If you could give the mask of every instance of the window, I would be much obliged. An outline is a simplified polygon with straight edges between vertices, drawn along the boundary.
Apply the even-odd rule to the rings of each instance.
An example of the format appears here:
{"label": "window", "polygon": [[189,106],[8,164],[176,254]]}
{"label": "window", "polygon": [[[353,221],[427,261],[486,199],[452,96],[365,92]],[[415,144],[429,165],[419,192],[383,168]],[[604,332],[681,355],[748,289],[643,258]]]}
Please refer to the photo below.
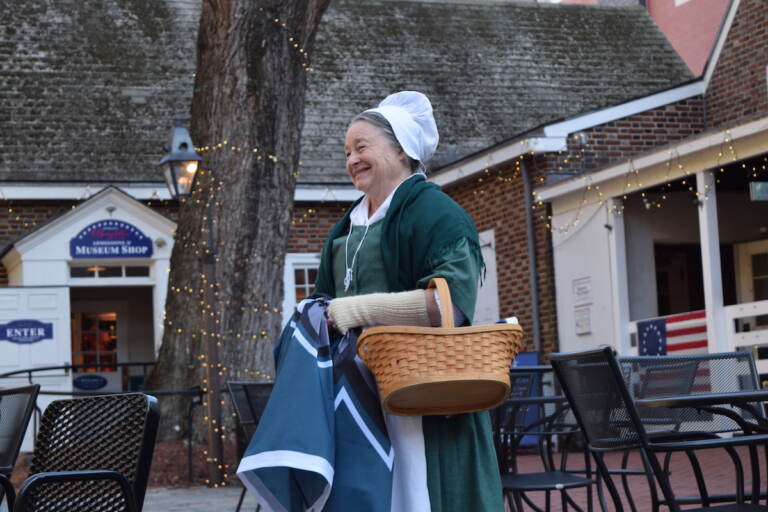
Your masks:
{"label": "window", "polygon": [[320,261],[320,254],[312,253],[288,253],[286,257],[284,273],[283,326],[287,323],[297,304],[302,300],[310,296],[314,291],[314,285],[317,278],[317,271]]}
{"label": "window", "polygon": [[75,278],[113,278],[150,277],[150,269],[148,265],[110,265],[112,266],[91,264],[89,265],[70,266],[70,277]]}
{"label": "window", "polygon": [[[117,362],[117,315],[113,312],[106,313],[82,313],[72,314],[72,350],[73,364],[102,365],[113,364]],[[96,366],[88,368],[78,369],[75,373],[101,372],[116,371],[115,366]]]}

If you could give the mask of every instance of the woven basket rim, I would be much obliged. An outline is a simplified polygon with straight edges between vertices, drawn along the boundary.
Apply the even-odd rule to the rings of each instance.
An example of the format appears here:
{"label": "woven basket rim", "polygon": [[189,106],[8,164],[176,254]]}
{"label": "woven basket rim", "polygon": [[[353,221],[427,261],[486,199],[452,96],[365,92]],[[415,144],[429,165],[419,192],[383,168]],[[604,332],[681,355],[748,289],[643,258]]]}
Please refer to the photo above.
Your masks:
{"label": "woven basket rim", "polygon": [[517,324],[492,324],[488,325],[483,325],[447,328],[439,327],[399,326],[381,326],[369,328],[362,332],[358,339],[357,343],[358,347],[362,341],[368,337],[380,334],[407,334],[440,335],[461,335],[474,334],[484,332],[507,331],[516,331],[522,334],[522,327]]}

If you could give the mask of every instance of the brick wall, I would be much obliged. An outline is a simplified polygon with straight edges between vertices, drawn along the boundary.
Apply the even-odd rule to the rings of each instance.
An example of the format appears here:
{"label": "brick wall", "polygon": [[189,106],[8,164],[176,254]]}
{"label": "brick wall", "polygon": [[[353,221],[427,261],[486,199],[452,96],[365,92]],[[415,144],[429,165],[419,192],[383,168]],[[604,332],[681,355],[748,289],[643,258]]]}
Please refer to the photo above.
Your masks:
{"label": "brick wall", "polygon": [[341,218],[348,207],[349,203],[325,202],[316,203],[296,203],[294,206],[292,224],[289,234],[288,253],[319,253],[322,249],[322,245],[332,226]]}
{"label": "brick wall", "polygon": [[[529,271],[525,214],[522,177],[519,160],[487,171],[481,175],[443,189],[452,197],[471,215],[479,231],[494,230],[500,312],[501,317],[516,315],[526,333],[526,341],[530,350],[532,342],[531,290],[529,284]],[[554,289],[551,262],[551,246],[549,233],[543,222],[537,219],[535,223],[536,251],[540,300],[540,323],[542,331],[542,348],[545,353],[555,350],[557,345],[556,314]]]}
{"label": "brick wall", "polygon": [[768,9],[764,0],[741,0],[737,13],[720,56],[706,94],[709,126],[725,126],[734,124],[738,120],[768,115],[768,86],[766,82],[766,76],[768,64]]}
{"label": "brick wall", "polygon": [[545,163],[540,162],[536,165],[540,170],[590,172],[610,164],[618,162],[701,132],[705,128],[703,98],[698,96],[654,109],[585,130],[582,137],[573,134],[568,141],[568,151],[558,154],[550,154],[544,157]]}

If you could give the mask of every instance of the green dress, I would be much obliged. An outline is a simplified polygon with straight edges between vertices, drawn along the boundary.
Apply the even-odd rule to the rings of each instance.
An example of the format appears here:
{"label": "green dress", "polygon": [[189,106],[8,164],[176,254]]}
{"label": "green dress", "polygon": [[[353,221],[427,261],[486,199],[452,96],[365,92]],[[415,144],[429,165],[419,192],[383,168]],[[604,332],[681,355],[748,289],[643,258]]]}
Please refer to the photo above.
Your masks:
{"label": "green dress", "polygon": [[[431,510],[435,512],[471,511],[494,512],[503,510],[500,476],[492,439],[490,417],[488,411],[457,415],[450,418],[439,416],[423,416],[422,423],[424,435],[428,486]],[[370,225],[355,260],[354,275],[349,290],[345,291],[343,281],[346,269],[359,245],[365,231],[364,225],[352,227],[345,260],[346,235],[332,241],[332,265],[337,297],[392,291],[388,286],[384,271],[385,265],[380,248],[383,220]],[[423,288],[432,277],[444,277],[453,283],[461,283],[468,289],[475,289],[480,271],[476,258],[472,257],[469,243],[465,241],[457,244],[441,258],[442,262],[429,274],[420,278],[417,284]]]}

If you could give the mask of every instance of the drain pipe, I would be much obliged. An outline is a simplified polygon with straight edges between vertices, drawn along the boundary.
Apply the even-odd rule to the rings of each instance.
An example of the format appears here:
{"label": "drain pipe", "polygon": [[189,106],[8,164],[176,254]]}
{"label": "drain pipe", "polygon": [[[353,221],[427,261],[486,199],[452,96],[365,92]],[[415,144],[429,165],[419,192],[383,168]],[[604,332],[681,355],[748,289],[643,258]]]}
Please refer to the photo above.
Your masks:
{"label": "drain pipe", "polygon": [[523,179],[524,191],[524,202],[526,214],[526,233],[528,252],[529,278],[529,284],[531,291],[531,310],[533,334],[533,350],[541,353],[541,339],[540,316],[539,298],[538,275],[536,261],[536,241],[534,229],[532,190],[530,177],[527,162],[524,158],[521,164],[521,174]]}

